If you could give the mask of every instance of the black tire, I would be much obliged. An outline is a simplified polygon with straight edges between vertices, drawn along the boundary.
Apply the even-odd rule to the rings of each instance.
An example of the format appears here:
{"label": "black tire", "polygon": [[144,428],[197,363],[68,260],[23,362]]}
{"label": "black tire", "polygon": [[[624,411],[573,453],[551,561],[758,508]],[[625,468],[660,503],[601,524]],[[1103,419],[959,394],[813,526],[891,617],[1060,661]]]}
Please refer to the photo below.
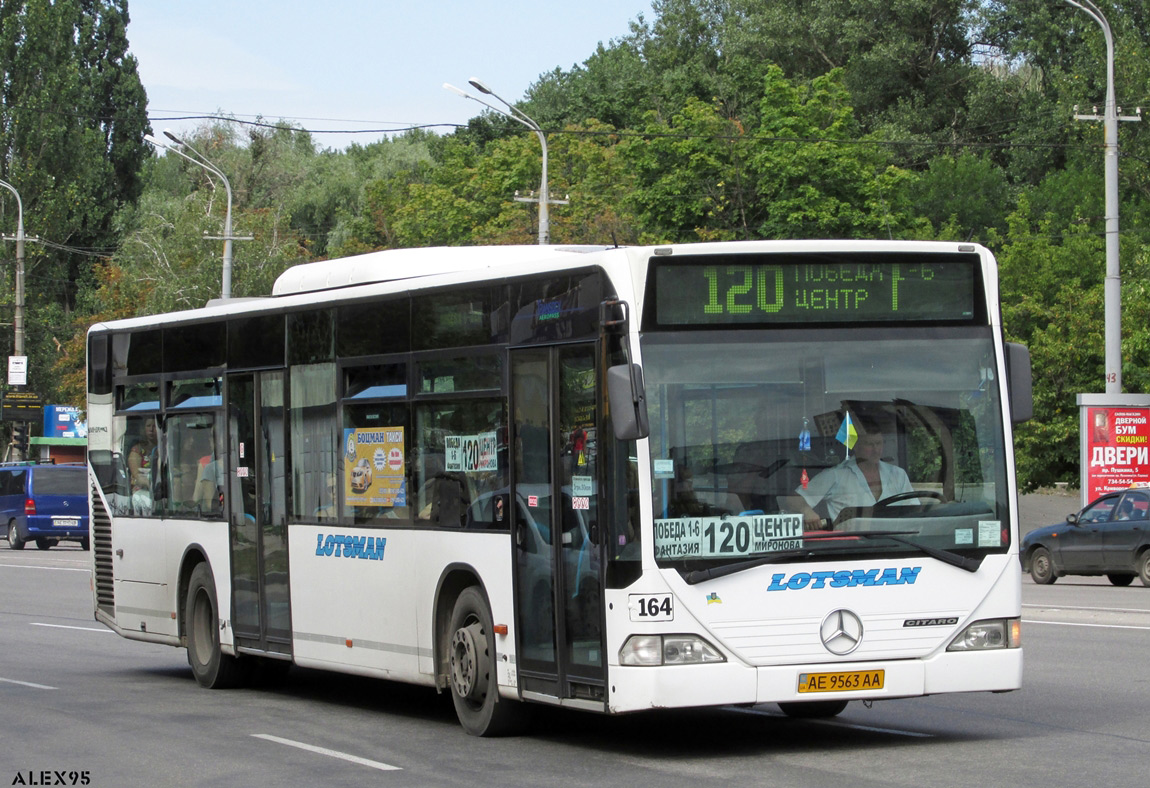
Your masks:
{"label": "black tire", "polygon": [[80,540],[80,546],[83,551],[90,551],[90,537],[85,537]]}
{"label": "black tire", "polygon": [[222,654],[220,647],[218,609],[213,576],[207,563],[199,563],[192,572],[185,601],[185,622],[188,660],[197,683],[208,689],[223,689],[237,686],[241,675],[241,667],[236,657]]}
{"label": "black tire", "polygon": [[35,541],[36,547],[40,550],[48,550],[53,546],[54,542],[48,539],[44,538],[36,538]]}
{"label": "black tire", "polygon": [[848,706],[848,701],[844,700],[832,701],[790,702],[777,704],[786,716],[798,719],[817,719],[834,717],[841,713]]}
{"label": "black tire", "polygon": [[447,633],[446,652],[451,693],[458,719],[468,733],[475,736],[498,736],[513,732],[520,722],[523,712],[522,703],[500,698],[498,692],[496,656],[492,618],[483,594],[476,586],[465,588],[456,601]]}
{"label": "black tire", "polygon": [[1110,582],[1115,586],[1123,587],[1131,585],[1135,575],[1129,574],[1121,574],[1111,573],[1106,575]]}
{"label": "black tire", "polygon": [[16,526],[15,520],[11,520],[8,525],[7,536],[10,549],[17,550],[22,550],[26,544],[24,540],[20,538]]}
{"label": "black tire", "polygon": [[1053,567],[1051,553],[1044,547],[1038,547],[1032,552],[1029,563],[1031,576],[1034,583],[1039,584],[1052,584],[1057,579]]}
{"label": "black tire", "polygon": [[1150,550],[1145,550],[1139,557],[1137,563],[1138,575],[1141,582],[1144,586],[1150,587]]}

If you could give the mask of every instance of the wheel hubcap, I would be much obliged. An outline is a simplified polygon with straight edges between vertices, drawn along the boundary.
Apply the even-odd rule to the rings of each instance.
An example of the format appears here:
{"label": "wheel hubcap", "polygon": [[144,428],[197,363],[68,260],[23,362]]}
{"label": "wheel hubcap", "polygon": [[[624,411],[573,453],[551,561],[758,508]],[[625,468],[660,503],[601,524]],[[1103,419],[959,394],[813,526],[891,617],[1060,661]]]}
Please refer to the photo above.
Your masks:
{"label": "wheel hubcap", "polygon": [[192,626],[194,631],[193,642],[193,655],[199,665],[204,666],[210,661],[212,646],[212,607],[204,592],[198,593],[195,600]]}
{"label": "wheel hubcap", "polygon": [[485,668],[485,649],[481,650],[478,646],[484,639],[484,633],[481,625],[477,622],[457,629],[452,638],[451,647],[451,680],[456,694],[462,698],[474,701],[481,701],[485,693],[482,689],[487,672]]}

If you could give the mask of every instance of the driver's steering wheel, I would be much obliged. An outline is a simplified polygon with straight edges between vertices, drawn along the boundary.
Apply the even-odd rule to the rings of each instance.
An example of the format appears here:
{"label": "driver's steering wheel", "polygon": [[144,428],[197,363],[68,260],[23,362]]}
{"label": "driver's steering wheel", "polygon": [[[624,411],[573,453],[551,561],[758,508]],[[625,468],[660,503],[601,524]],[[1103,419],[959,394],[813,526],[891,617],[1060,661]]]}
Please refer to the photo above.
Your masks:
{"label": "driver's steering wheel", "polygon": [[945,502],[946,498],[942,493],[936,491],[922,490],[914,490],[893,495],[878,501],[873,505],[873,509],[885,508],[902,501],[917,498],[928,497],[937,499],[941,502]]}
{"label": "driver's steering wheel", "polygon": [[905,500],[927,497],[936,499],[940,502],[946,502],[945,494],[936,491],[922,490],[915,490],[892,495],[878,501],[871,507],[844,507],[839,513],[831,527],[835,530],[843,521],[855,518],[863,511],[869,509],[872,514]]}

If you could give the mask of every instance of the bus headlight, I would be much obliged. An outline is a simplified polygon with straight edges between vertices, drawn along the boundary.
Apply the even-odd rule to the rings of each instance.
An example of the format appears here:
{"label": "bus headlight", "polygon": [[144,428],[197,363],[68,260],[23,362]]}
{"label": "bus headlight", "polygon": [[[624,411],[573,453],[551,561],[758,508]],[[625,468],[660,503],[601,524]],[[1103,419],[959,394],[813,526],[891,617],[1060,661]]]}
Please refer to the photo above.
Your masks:
{"label": "bus headlight", "polygon": [[632,635],[624,644],[620,650],[620,664],[627,666],[650,666],[696,664],[724,662],[725,658],[715,647],[700,637],[692,635]]}
{"label": "bus headlight", "polygon": [[1021,619],[1013,619],[998,619],[975,622],[964,629],[948,646],[947,651],[968,651],[1019,648],[1021,644]]}

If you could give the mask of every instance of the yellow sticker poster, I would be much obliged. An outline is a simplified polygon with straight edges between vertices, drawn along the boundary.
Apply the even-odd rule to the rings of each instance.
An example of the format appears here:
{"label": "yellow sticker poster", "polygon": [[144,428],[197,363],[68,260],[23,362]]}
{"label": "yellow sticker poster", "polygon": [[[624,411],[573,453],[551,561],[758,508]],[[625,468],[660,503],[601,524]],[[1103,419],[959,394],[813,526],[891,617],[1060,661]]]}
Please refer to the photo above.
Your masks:
{"label": "yellow sticker poster", "polygon": [[346,506],[391,507],[406,506],[406,489],[404,435],[404,427],[345,429],[345,470],[344,491]]}

